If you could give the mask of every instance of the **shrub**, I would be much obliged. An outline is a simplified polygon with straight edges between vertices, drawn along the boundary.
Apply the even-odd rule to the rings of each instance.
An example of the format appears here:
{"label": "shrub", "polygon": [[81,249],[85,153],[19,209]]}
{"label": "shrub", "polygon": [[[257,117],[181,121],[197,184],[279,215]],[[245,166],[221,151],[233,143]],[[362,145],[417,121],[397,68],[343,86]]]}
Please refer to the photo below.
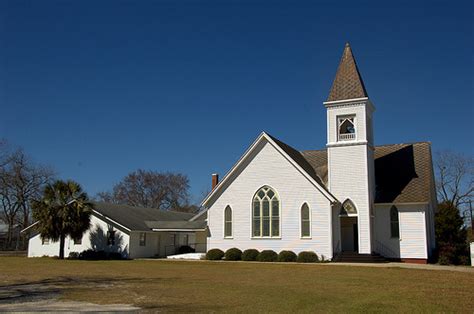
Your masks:
{"label": "shrub", "polygon": [[282,250],[278,255],[278,261],[281,262],[296,262],[297,258],[297,256],[294,252],[286,250]]}
{"label": "shrub", "polygon": [[439,249],[438,263],[442,265],[445,265],[454,264],[457,256],[456,255],[456,249],[453,245],[446,244]]}
{"label": "shrub", "polygon": [[298,254],[297,262],[304,263],[313,263],[318,262],[318,257],[316,253],[312,251],[303,251]]}
{"label": "shrub", "polygon": [[235,261],[240,260],[241,260],[242,256],[242,252],[240,249],[236,248],[231,248],[226,251],[224,257],[225,255],[225,260]]}
{"label": "shrub", "polygon": [[191,253],[195,253],[195,249],[194,249],[191,247],[187,245],[183,246],[180,246],[178,250],[178,254],[184,254]]}
{"label": "shrub", "polygon": [[79,254],[79,259],[86,260],[103,260],[107,259],[107,255],[105,251],[95,251],[91,249],[87,249],[89,250],[85,250]]}
{"label": "shrub", "polygon": [[218,249],[210,249],[206,254],[206,259],[209,260],[220,260],[223,258],[224,254],[224,253],[222,250]]}
{"label": "shrub", "polygon": [[124,259],[121,253],[119,252],[106,252],[102,250],[100,251],[95,251],[91,249],[89,249],[80,253],[77,258],[83,260],[119,260]]}
{"label": "shrub", "polygon": [[242,254],[242,255],[241,259],[245,261],[256,261],[259,254],[259,251],[255,249],[246,249]]}
{"label": "shrub", "polygon": [[450,263],[450,258],[444,255],[440,255],[438,259],[438,263],[441,265],[449,265]]}
{"label": "shrub", "polygon": [[257,258],[257,261],[264,262],[276,262],[278,259],[278,255],[275,251],[271,250],[265,250],[261,252],[260,252]]}
{"label": "shrub", "polygon": [[80,253],[78,252],[70,252],[68,258],[69,259],[79,259],[79,257]]}

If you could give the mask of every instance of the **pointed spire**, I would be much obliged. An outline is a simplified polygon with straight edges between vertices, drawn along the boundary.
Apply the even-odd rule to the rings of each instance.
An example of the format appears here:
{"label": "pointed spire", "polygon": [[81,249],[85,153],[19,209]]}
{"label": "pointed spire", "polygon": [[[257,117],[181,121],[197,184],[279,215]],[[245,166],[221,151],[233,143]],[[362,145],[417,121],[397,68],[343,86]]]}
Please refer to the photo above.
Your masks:
{"label": "pointed spire", "polygon": [[342,57],[331,89],[327,101],[334,101],[357,98],[368,97],[364,84],[359,72],[349,43],[346,43]]}

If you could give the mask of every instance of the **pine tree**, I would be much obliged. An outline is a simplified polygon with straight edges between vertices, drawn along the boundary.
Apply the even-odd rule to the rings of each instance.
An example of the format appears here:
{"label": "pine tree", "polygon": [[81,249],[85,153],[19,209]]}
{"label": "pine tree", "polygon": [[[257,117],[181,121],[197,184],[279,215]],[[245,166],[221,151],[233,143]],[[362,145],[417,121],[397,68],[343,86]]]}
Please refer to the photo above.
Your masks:
{"label": "pine tree", "polygon": [[460,214],[458,208],[449,202],[444,202],[438,205],[438,211],[435,218],[435,231],[439,254],[439,264],[466,264],[468,260],[467,232],[463,222],[463,219]]}

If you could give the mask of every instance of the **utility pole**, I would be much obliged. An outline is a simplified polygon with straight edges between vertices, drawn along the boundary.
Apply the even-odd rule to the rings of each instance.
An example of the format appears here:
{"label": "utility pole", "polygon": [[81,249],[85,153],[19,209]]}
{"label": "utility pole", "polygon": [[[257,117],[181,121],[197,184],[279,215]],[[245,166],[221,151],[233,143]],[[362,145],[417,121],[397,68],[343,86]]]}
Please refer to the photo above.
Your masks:
{"label": "utility pole", "polygon": [[474,235],[474,218],[472,208],[472,201],[470,200],[470,211],[471,227],[471,235]]}

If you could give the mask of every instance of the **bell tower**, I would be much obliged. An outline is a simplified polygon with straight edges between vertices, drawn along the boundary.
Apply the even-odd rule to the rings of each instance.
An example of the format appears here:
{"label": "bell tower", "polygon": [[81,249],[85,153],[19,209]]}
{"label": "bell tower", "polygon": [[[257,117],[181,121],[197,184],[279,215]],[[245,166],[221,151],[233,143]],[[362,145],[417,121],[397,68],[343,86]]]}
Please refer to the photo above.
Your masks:
{"label": "bell tower", "polygon": [[[335,215],[339,221],[340,233],[333,236],[340,241],[346,241],[350,234],[345,234],[341,225],[347,226],[348,219],[344,220],[344,215],[353,222],[353,230],[357,230],[353,235],[356,245],[352,246],[360,253],[367,254],[373,252],[373,208],[375,187],[374,168],[374,155],[372,117],[375,109],[369,98],[354,58],[350,45],[346,43],[338,69],[327,100],[324,104],[327,110],[327,141],[328,163],[328,184],[330,192],[342,202],[349,201],[355,209],[351,213],[343,210]],[[342,247],[344,251],[344,242]]]}

